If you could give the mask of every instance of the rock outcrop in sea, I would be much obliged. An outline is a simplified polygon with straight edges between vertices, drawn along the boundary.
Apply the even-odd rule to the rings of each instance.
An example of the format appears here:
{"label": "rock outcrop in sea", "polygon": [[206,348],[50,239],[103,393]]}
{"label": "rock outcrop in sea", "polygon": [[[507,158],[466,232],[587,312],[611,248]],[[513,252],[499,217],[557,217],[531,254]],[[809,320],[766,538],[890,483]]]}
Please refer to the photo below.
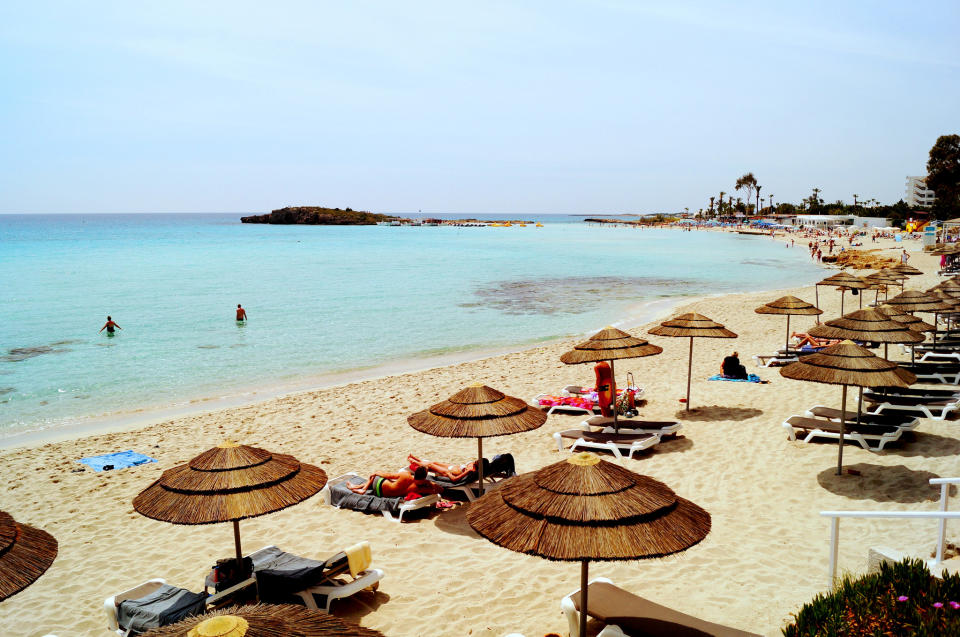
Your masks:
{"label": "rock outcrop in sea", "polygon": [[241,223],[288,224],[319,225],[374,225],[378,222],[395,220],[399,217],[361,211],[355,211],[349,208],[343,209],[308,206],[288,207],[272,211],[268,214],[247,216],[241,218]]}

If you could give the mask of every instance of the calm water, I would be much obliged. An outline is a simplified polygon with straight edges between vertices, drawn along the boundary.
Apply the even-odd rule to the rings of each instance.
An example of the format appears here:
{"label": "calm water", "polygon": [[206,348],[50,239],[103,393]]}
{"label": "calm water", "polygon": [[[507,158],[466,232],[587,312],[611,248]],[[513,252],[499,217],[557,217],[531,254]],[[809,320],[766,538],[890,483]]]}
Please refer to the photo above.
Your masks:
{"label": "calm water", "polygon": [[[768,239],[710,232],[661,231],[589,226],[569,217],[542,218],[544,228],[336,227],[242,225],[238,215],[0,215],[0,433],[50,426],[129,409],[170,405],[195,398],[228,395],[253,386],[282,386],[310,376],[447,353],[525,344],[586,332],[643,312],[645,302],[671,297],[793,286],[813,282],[821,275],[800,247],[789,249]],[[124,329],[113,337],[96,334],[109,313]],[[237,302],[247,308],[250,322],[240,327],[233,319]]]}

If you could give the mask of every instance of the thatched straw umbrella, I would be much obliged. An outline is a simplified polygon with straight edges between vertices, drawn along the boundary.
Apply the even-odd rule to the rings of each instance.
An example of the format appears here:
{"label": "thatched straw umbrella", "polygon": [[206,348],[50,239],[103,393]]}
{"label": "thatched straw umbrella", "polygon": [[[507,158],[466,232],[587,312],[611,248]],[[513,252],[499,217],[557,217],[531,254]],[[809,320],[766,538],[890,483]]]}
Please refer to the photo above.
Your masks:
{"label": "thatched straw umbrella", "polygon": [[868,350],[849,341],[845,341],[804,357],[797,362],[791,363],[780,369],[781,375],[787,378],[821,383],[843,385],[842,394],[837,476],[842,474],[842,459],[846,413],[847,386],[851,385],[862,387],[884,386],[889,387],[906,387],[916,381],[916,376],[908,371],[900,369],[896,364],[876,356]]}
{"label": "thatched straw umbrella", "polygon": [[49,533],[31,526],[17,522],[6,512],[0,511],[0,602],[24,589],[35,581],[46,571],[58,555],[58,542]]}
{"label": "thatched straw umbrella", "polygon": [[754,309],[757,314],[767,314],[786,315],[786,329],[785,350],[789,350],[790,324],[790,319],[791,315],[813,315],[818,316],[822,314],[822,310],[794,296],[785,296]]}
{"label": "thatched straw umbrella", "polygon": [[478,533],[493,543],[510,550],[557,561],[581,561],[580,637],[585,637],[589,562],[649,559],[678,553],[700,542],[711,530],[710,514],[691,502],[679,497],[663,483],[603,460],[591,453],[578,453],[565,460],[505,481],[499,489],[474,502],[467,514],[468,523]]}
{"label": "thatched straw umbrella", "polygon": [[886,304],[894,308],[907,313],[920,312],[929,312],[934,314],[934,326],[938,325],[938,315],[941,313],[951,312],[954,306],[930,294],[918,291],[906,291],[892,298],[887,300]]}
{"label": "thatched straw umbrella", "polygon": [[875,308],[894,320],[903,324],[913,331],[918,332],[932,332],[936,330],[935,326],[925,322],[918,317],[901,311],[888,305],[884,304]]}
{"label": "thatched straw umbrella", "polygon": [[[843,271],[841,271],[823,280],[816,284],[815,289],[816,298],[815,300],[817,307],[819,307],[818,290],[819,286],[824,285],[836,287],[841,290],[841,316],[843,313],[845,290],[852,289],[860,290],[868,288],[871,284],[856,276]],[[862,296],[860,302],[862,307]]]}
{"label": "thatched straw umbrella", "polygon": [[649,330],[650,334],[672,337],[690,337],[690,343],[688,362],[688,375],[686,399],[686,410],[690,411],[690,392],[692,368],[693,344],[693,339],[698,337],[719,338],[736,338],[738,335],[727,329],[721,324],[715,322],[705,316],[694,313],[686,313],[664,322],[659,326]]}
{"label": "thatched straw umbrella", "polygon": [[618,418],[616,400],[616,387],[614,361],[619,360],[637,358],[660,354],[664,349],[613,327],[609,326],[592,336],[586,341],[576,345],[574,349],[561,355],[561,362],[568,364],[596,363],[603,361],[609,361],[613,383],[612,394],[614,398],[613,412],[614,416],[614,428],[618,433]]}
{"label": "thatched straw umbrella", "polygon": [[905,263],[901,263],[890,268],[887,270],[908,276],[918,276],[923,274],[923,272],[916,268]]}
{"label": "thatched straw umbrella", "polygon": [[410,426],[421,432],[440,437],[477,438],[478,448],[477,472],[480,494],[484,494],[482,438],[508,435],[525,432],[538,428],[546,422],[546,413],[518,398],[508,396],[490,387],[480,384],[474,384],[456,393],[448,399],[434,405],[426,410],[412,414],[407,419]]}
{"label": "thatched straw umbrella", "polygon": [[878,291],[875,298],[876,303],[879,299],[879,293],[883,290],[886,300],[887,296],[888,288],[893,285],[900,285],[902,280],[894,274],[881,270],[864,277],[864,280],[871,284],[870,289],[874,289]]}
{"label": "thatched straw umbrella", "polygon": [[332,637],[336,636],[355,637],[384,637],[381,632],[360,626],[317,609],[308,609],[300,605],[281,604],[277,605],[259,604],[247,606],[238,606],[189,617],[171,625],[146,631],[141,637]]}
{"label": "thatched straw umbrella", "polygon": [[197,456],[186,463],[164,471],[162,476],[133,499],[134,510],[146,517],[175,524],[190,525],[232,522],[238,566],[243,562],[239,530],[239,520],[268,514],[297,504],[319,492],[328,481],[325,472],[316,466],[300,463],[296,458],[232,442],[225,442]]}

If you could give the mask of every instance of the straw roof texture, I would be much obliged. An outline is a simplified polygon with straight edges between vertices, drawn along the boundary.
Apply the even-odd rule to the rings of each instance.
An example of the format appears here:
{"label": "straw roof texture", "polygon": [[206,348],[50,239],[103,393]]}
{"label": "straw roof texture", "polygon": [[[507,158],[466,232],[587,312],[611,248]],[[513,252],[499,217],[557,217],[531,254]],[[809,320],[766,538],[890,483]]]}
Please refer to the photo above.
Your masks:
{"label": "straw roof texture", "polygon": [[942,303],[950,306],[952,312],[960,311],[960,289],[932,288],[926,291],[926,293],[940,301]]}
{"label": "straw roof texture", "polygon": [[864,289],[870,286],[870,284],[857,276],[841,271],[820,281],[817,285],[830,285],[852,289]]}
{"label": "straw roof texture", "polygon": [[868,350],[849,341],[844,341],[836,345],[828,347],[817,353],[806,355],[797,362],[791,363],[780,369],[781,375],[787,378],[829,384],[869,387],[883,386],[894,387],[906,387],[917,381],[915,375],[882,358],[876,356]]}
{"label": "straw roof texture", "polygon": [[499,489],[486,494],[471,505],[466,518],[473,529],[491,542],[514,551],[560,561],[598,560],[603,561],[655,558],[682,551],[700,542],[711,531],[710,513],[678,496],[664,484],[588,453],[573,454],[568,459],[504,481]]}
{"label": "straw roof texture", "polygon": [[889,270],[902,274],[909,276],[913,276],[922,275],[922,271],[914,267],[904,263],[902,263],[889,268]]}
{"label": "straw roof texture", "polygon": [[174,624],[144,632],[141,637],[332,637],[336,636],[355,637],[384,637],[379,631],[363,627],[317,609],[308,609],[300,605],[277,605],[260,604],[256,605],[232,607],[186,618]]}
{"label": "straw roof texture", "polygon": [[902,311],[940,312],[949,311],[952,307],[935,297],[920,291],[909,290],[887,300],[886,304]]}
{"label": "straw roof texture", "polygon": [[930,332],[936,330],[935,326],[925,322],[918,317],[906,313],[887,305],[882,305],[875,308],[893,320],[903,324],[908,327],[911,331],[920,332]]}
{"label": "straw roof texture", "polygon": [[8,598],[24,589],[38,579],[52,564],[58,553],[58,542],[49,533],[31,526],[17,522],[6,512],[0,511],[0,600]]}
{"label": "straw roof texture", "polygon": [[473,437],[481,438],[515,434],[538,428],[547,420],[546,413],[518,398],[508,396],[490,387],[479,384],[462,389],[448,399],[434,405],[428,409],[408,416],[408,423],[416,430],[435,436],[460,438]]}
{"label": "straw roof texture", "polygon": [[858,340],[892,344],[897,343],[918,343],[924,340],[923,335],[908,328],[905,324],[895,321],[883,313],[875,309],[864,309],[849,313],[840,318],[831,320],[809,329],[808,333],[813,337],[822,338]]}
{"label": "straw roof texture", "polygon": [[658,326],[650,329],[649,333],[660,336],[679,337],[737,338],[737,334],[727,329],[721,324],[715,322],[703,315],[695,313],[685,313],[662,323]]}
{"label": "straw roof texture", "polygon": [[929,253],[936,255],[948,254],[955,254],[960,252],[960,244],[954,244],[940,244],[934,247]]}
{"label": "straw roof texture", "polygon": [[139,494],[133,501],[134,509],[146,517],[176,524],[208,524],[245,519],[277,511],[299,503],[320,491],[327,481],[326,472],[315,466],[301,463],[292,456],[272,453],[263,449],[232,443],[225,443],[199,455],[186,463],[165,471],[161,477]]}
{"label": "straw roof texture", "polygon": [[785,296],[765,304],[755,309],[755,313],[762,314],[791,315],[817,315],[822,314],[822,310],[794,296]]}
{"label": "straw roof texture", "polygon": [[592,336],[586,341],[576,345],[573,350],[565,353],[561,357],[561,362],[568,364],[575,364],[643,357],[662,353],[662,348],[615,328],[609,326]]}

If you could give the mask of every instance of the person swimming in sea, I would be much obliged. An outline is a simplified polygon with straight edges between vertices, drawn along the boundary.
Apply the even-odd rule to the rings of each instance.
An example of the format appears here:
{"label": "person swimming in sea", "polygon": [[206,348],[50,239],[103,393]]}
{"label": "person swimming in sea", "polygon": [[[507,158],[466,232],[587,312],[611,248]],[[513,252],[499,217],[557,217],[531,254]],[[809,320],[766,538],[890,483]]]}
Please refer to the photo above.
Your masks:
{"label": "person swimming in sea", "polygon": [[107,320],[105,324],[98,333],[102,333],[105,328],[107,331],[108,335],[114,334],[116,329],[122,329],[117,323],[113,321],[111,316],[107,315]]}
{"label": "person swimming in sea", "polygon": [[245,322],[247,319],[247,314],[244,308],[238,302],[236,313],[236,322]]}

